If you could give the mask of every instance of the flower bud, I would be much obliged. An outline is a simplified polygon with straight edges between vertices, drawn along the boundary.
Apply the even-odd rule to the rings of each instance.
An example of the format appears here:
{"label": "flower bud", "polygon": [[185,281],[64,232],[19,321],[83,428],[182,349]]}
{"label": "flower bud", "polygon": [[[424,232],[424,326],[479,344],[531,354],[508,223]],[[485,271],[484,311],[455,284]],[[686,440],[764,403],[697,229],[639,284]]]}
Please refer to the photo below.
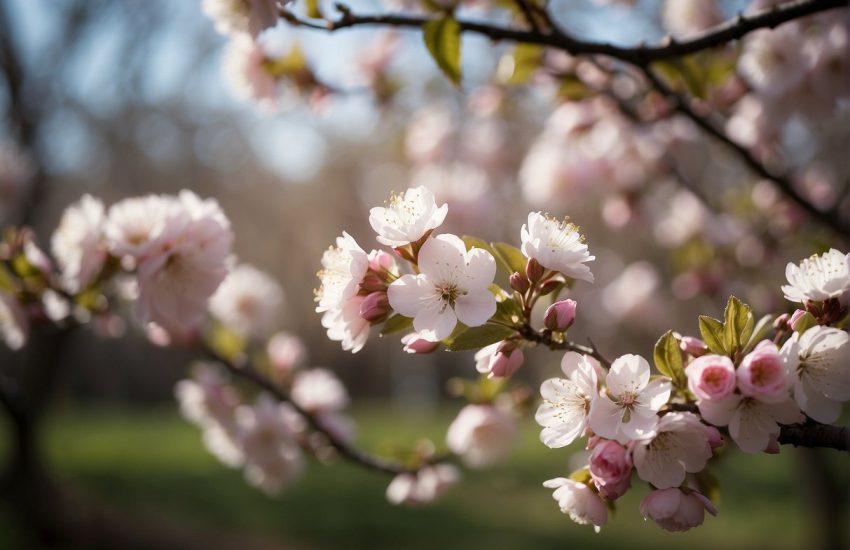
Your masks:
{"label": "flower bud", "polygon": [[361,304],[360,309],[360,316],[367,321],[374,324],[385,320],[390,310],[388,299],[386,292],[373,292],[366,297]]}
{"label": "flower bud", "polygon": [[773,323],[773,328],[777,330],[783,330],[787,329],[790,317],[786,312],[776,318]]}
{"label": "flower bud", "polygon": [[695,358],[700,357],[708,353],[709,349],[705,342],[698,338],[690,336],[683,336],[680,340],[680,346],[681,350]]}
{"label": "flower bud", "polygon": [[554,303],[548,307],[544,315],[544,325],[549,329],[555,331],[566,331],[573,325],[576,315],[577,304],[574,300],[566,299]]}
{"label": "flower bud", "polygon": [[509,278],[509,282],[512,289],[516,291],[524,294],[530,287],[530,283],[526,277],[518,272],[514,272]]}
{"label": "flower bud", "polygon": [[791,316],[788,323],[792,329],[796,331],[799,323],[801,319],[805,316],[807,312],[801,309],[797,309]]}
{"label": "flower bud", "polygon": [[703,495],[695,491],[683,491],[678,488],[671,488],[662,490],[655,490],[649,493],[642,501],[640,505],[640,511],[645,519],[651,519],[664,529],[670,531],[686,531],[703,523],[705,511],[716,516],[716,510],[711,502]]}
{"label": "flower bud", "polygon": [[489,345],[481,349],[475,354],[476,368],[481,374],[488,374],[488,378],[500,378],[509,377],[521,367],[524,361],[524,356],[522,351],[518,349],[515,341],[506,340],[502,342]]}
{"label": "flower bud", "polygon": [[632,461],[629,450],[613,440],[601,440],[596,443],[590,457],[589,468],[591,477],[601,496],[609,500],[615,500],[624,494],[629,489],[632,469]]}
{"label": "flower bud", "polygon": [[562,281],[552,279],[547,281],[540,286],[539,292],[540,296],[545,296],[551,293],[557,289],[562,285]]}
{"label": "flower bud", "polygon": [[723,436],[717,428],[713,426],[706,425],[705,428],[708,435],[708,441],[710,446],[712,450],[723,446],[724,442]]}
{"label": "flower bud", "polygon": [[428,340],[420,336],[417,332],[413,332],[402,337],[401,341],[404,346],[403,348],[405,352],[413,354],[421,354],[430,353],[438,349],[440,343]]}
{"label": "flower bud", "polygon": [[369,263],[369,269],[375,272],[379,273],[383,271],[394,271],[395,267],[395,259],[388,253],[381,250],[372,250],[368,257]]}
{"label": "flower bud", "polygon": [[386,282],[381,279],[376,273],[367,273],[360,282],[359,289],[360,295],[366,295],[374,293],[386,292],[387,286]]}
{"label": "flower bud", "polygon": [[527,263],[526,268],[526,275],[529,281],[533,284],[537,283],[544,275],[545,271],[542,265],[535,259],[531,258]]}

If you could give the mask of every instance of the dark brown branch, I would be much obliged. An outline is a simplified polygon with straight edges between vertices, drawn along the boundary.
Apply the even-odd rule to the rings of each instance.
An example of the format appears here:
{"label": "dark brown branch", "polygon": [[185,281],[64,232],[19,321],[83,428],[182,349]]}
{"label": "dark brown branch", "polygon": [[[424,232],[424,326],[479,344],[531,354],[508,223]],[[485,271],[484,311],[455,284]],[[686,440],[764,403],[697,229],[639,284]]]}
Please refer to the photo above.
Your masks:
{"label": "dark brown branch", "polygon": [[572,351],[590,356],[597,360],[606,368],[610,368],[611,364],[599,351],[594,344],[590,341],[588,346],[581,345],[570,341],[553,338],[553,332],[547,329],[539,331],[535,330],[531,325],[526,324],[518,329],[519,334],[527,341],[546,346],[553,350]]}
{"label": "dark brown branch", "polygon": [[844,451],[850,451],[850,428],[828,425],[810,420],[804,423],[782,426],[778,440],[780,444],[798,447],[821,448],[829,448]]}
{"label": "dark brown branch", "polygon": [[834,212],[827,212],[819,210],[807,199],[797,191],[790,177],[785,174],[776,174],[771,172],[745,147],[735,142],[721,130],[706,116],[697,113],[686,98],[672,89],[648,67],[640,67],[643,73],[652,87],[668,100],[675,110],[690,120],[705,132],[721,143],[755,174],[762,178],[772,181],[778,189],[808,214],[821,221],[846,239],[850,232],[850,222],[844,220]]}
{"label": "dark brown branch", "polygon": [[[322,434],[341,457],[350,462],[368,469],[386,474],[395,475],[406,473],[415,473],[420,467],[410,467],[398,461],[372,455],[351,445],[329,431],[325,427],[317,417],[301,407],[291,399],[289,395],[273,382],[262,375],[247,364],[235,365],[206,346],[205,352],[217,361],[224,365],[230,373],[251,383],[270,394],[279,401],[287,403],[302,416],[304,417],[312,429]],[[429,464],[442,461],[442,457],[428,462]]]}
{"label": "dark brown branch", "polygon": [[[579,40],[561,30],[547,35],[536,30],[526,31],[483,23],[460,20],[461,30],[483,35],[495,41],[503,40],[554,47],[575,55],[601,54],[637,65],[646,65],[654,61],[679,57],[720,46],[738,39],[755,30],[766,28],[774,28],[782,24],[805,16],[848,5],[848,0],[798,0],[750,15],[740,15],[683,41],[677,41],[668,37],[663,44],[648,46],[620,47],[612,44]],[[304,19],[285,9],[280,12],[281,17],[295,25],[328,31],[335,31],[353,27],[378,25],[411,28],[420,28],[434,18],[430,16],[391,14],[355,14],[345,5],[339,3],[337,7],[342,15],[337,21],[318,22]]]}

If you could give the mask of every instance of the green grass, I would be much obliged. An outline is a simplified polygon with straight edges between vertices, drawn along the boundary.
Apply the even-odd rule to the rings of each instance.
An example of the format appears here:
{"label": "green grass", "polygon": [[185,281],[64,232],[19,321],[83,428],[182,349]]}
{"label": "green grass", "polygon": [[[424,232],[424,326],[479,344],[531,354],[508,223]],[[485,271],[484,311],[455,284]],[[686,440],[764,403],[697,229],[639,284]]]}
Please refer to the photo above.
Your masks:
{"label": "green grass", "polygon": [[[818,528],[801,491],[803,487],[794,450],[785,448],[779,456],[746,456],[735,454],[723,460],[718,472],[724,490],[718,518],[708,518],[704,527],[684,534],[668,534],[641,519],[636,506],[647,489],[639,485],[618,503],[618,511],[598,536],[586,527],[577,526],[559,512],[550,492],[540,485],[543,480],[566,474],[569,451],[548,450],[537,441],[537,429],[530,423],[524,424],[522,443],[506,466],[482,472],[467,473],[462,483],[434,505],[418,509],[390,506],[383,497],[388,478],[341,463],[328,467],[313,462],[301,481],[277,498],[268,497],[244,483],[239,472],[225,468],[203,450],[198,431],[178,418],[173,410],[134,411],[110,410],[91,412],[67,412],[52,419],[46,439],[50,462],[57,476],[76,491],[130,513],[164,515],[176,522],[267,536],[320,548],[450,548],[485,547],[489,550],[516,548],[616,548],[620,547],[691,548],[801,548],[817,536]],[[379,450],[409,444],[422,434],[440,441],[451,416],[450,411],[435,415],[406,415],[390,408],[374,406],[357,409],[355,416],[361,429],[360,445]],[[13,547],[14,529],[10,518],[0,515],[0,548]]]}

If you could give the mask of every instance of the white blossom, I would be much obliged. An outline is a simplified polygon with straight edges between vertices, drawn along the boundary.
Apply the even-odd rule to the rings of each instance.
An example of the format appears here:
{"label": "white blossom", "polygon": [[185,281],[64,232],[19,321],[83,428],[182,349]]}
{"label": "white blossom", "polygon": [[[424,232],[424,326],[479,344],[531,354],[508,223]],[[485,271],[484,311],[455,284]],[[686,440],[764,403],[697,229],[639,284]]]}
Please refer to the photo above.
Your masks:
{"label": "white blossom", "polygon": [[789,284],[781,287],[786,299],[793,302],[822,301],[832,298],[840,298],[850,291],[850,254],[845,254],[835,249],[831,249],[822,255],[815,255],[801,261],[799,265],[788,263],[786,267],[786,277]]}
{"label": "white blossom", "polygon": [[850,337],[847,332],[833,327],[813,326],[801,335],[797,333],[781,348],[784,356],[793,356],[788,360],[800,358],[794,373],[792,373],[794,398],[799,407],[810,417],[820,422],[827,423],[835,422],[841,414],[841,403],[850,400]]}
{"label": "white blossom", "polygon": [[448,209],[448,205],[437,206],[433,193],[427,187],[422,186],[408,189],[403,195],[392,195],[386,207],[375,207],[370,210],[369,222],[373,229],[378,235],[377,240],[382,244],[393,247],[400,247],[419,240],[429,232],[440,226],[445,219]]}
{"label": "white blossom", "polygon": [[234,411],[240,402],[238,394],[218,364],[200,362],[194,365],[192,379],[180,380],[175,387],[175,395],[178,401],[180,411],[183,417],[200,427],[208,427],[212,425],[219,425],[231,430],[234,423]]}
{"label": "white blossom", "polygon": [[592,404],[598,395],[596,370],[592,363],[593,359],[575,352],[567,352],[561,362],[561,368],[566,378],[551,378],[542,383],[540,390],[543,401],[535,415],[535,419],[543,428],[540,435],[541,441],[550,448],[559,448],[567,446],[584,433]]}
{"label": "white blossom", "polygon": [[224,79],[237,99],[255,102],[266,110],[272,111],[276,108],[279,98],[278,77],[269,70],[270,54],[266,48],[265,34],[254,41],[246,35],[236,35],[229,41],[223,54],[222,65]]}
{"label": "white blossom", "polygon": [[684,482],[686,473],[695,473],[703,470],[713,453],[709,442],[707,429],[695,414],[684,412],[666,413],[659,421],[656,430],[656,435],[652,438],[638,443],[633,450],[633,462],[640,478],[652,484],[659,489],[678,487]]}
{"label": "white blossom", "polygon": [[539,212],[533,212],[528,215],[528,223],[523,225],[521,231],[522,251],[525,256],[535,259],[545,268],[560,272],[569,277],[576,279],[593,282],[594,278],[588,266],[584,264],[595,259],[590,253],[577,226],[563,221],[558,221]]}
{"label": "white blossom", "polygon": [[568,515],[574,522],[584,525],[593,525],[594,529],[598,534],[600,529],[607,521],[607,506],[602,500],[588,485],[566,478],[557,478],[544,481],[543,486],[554,490],[553,497],[558,503],[561,512]]}
{"label": "white blossom", "polygon": [[213,316],[224,325],[240,335],[262,337],[269,333],[278,310],[283,300],[283,291],[278,282],[266,273],[246,264],[240,264],[229,273],[210,300],[209,308]]}
{"label": "white blossom", "polygon": [[101,201],[89,195],[84,195],[79,201],[66,208],[58,225],[51,238],[51,247],[61,270],[63,284],[71,293],[76,293],[86,288],[99,274],[106,259],[106,253],[103,234],[105,220],[104,207]]}
{"label": "white blossom", "polygon": [[729,426],[729,433],[737,445],[746,453],[759,453],[766,449],[772,436],[777,436],[781,430],[779,424],[790,424],[801,422],[804,418],[794,400],[790,398],[777,403],[770,403],[738,394],[734,394],[724,400],[703,400],[698,403],[701,416],[708,422],[716,426]]}
{"label": "white blossom", "polygon": [[628,354],[620,357],[613,362],[606,378],[607,393],[598,397],[593,403],[590,411],[589,425],[595,434],[608,439],[614,439],[624,444],[632,440],[642,440],[655,435],[658,421],[657,413],[670,397],[671,389],[670,380],[661,377],[650,381],[650,366],[643,357]]}
{"label": "white blossom", "polygon": [[423,505],[433,501],[459,480],[460,474],[458,468],[450,464],[435,464],[437,465],[421,467],[416,473],[402,473],[393,478],[386,491],[386,497],[392,504]]}
{"label": "white blossom", "polygon": [[29,321],[23,308],[14,295],[0,289],[0,334],[8,347],[13,350],[19,350],[26,342],[29,335]]}
{"label": "white blossom", "polygon": [[407,274],[393,282],[388,288],[389,303],[399,314],[414,318],[413,326],[422,337],[432,341],[442,340],[451,334],[459,320],[470,327],[483,325],[496,312],[496,299],[488,288],[494,279],[496,267],[493,255],[477,247],[467,251],[463,241],[455,235],[443,234],[425,241],[419,253],[418,267],[421,272],[417,275]]}
{"label": "white blossom", "polygon": [[713,0],[665,0],[662,11],[662,21],[665,28],[675,36],[679,37],[703,31],[721,22],[722,18]]}

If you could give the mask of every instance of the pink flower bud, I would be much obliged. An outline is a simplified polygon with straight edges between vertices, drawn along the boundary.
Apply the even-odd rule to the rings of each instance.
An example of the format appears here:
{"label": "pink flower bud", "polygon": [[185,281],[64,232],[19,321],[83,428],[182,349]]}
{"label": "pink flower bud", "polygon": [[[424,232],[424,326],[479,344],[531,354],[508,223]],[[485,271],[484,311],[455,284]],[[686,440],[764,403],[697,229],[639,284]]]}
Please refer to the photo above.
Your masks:
{"label": "pink flower bud", "polygon": [[393,256],[386,252],[381,250],[372,250],[368,256],[369,264],[369,269],[375,272],[379,273],[383,271],[394,271],[396,266]]}
{"label": "pink flower bud", "polygon": [[360,306],[360,317],[373,324],[384,321],[391,309],[389,305],[388,298],[386,292],[373,292],[364,299]]}
{"label": "pink flower bud", "polygon": [[589,468],[592,479],[598,490],[600,495],[608,500],[614,500],[620,497],[629,489],[632,469],[632,461],[629,451],[616,441],[602,439],[595,445],[591,455]]}
{"label": "pink flower bud", "polygon": [[713,355],[704,355],[694,360],[686,367],[685,372],[688,378],[689,389],[701,400],[720,400],[732,394],[735,390],[736,380],[734,364],[727,356]]}
{"label": "pink flower bud", "polygon": [[701,339],[690,336],[683,336],[680,340],[680,348],[686,353],[696,358],[704,355],[709,352],[709,348]]}
{"label": "pink flower bud", "polygon": [[708,435],[708,441],[710,446],[712,450],[720,447],[724,445],[724,440],[722,435],[716,427],[706,425],[705,428]]}
{"label": "pink flower bud", "polygon": [[512,289],[517,291],[521,293],[525,293],[530,287],[530,283],[526,277],[518,272],[514,272],[509,278],[509,282]]}
{"label": "pink flower bud", "polygon": [[556,331],[566,331],[573,325],[576,315],[577,304],[574,300],[566,299],[554,303],[548,307],[544,315],[544,325],[551,330]]}
{"label": "pink flower bud", "polygon": [[527,263],[526,268],[526,275],[528,279],[532,284],[536,284],[544,275],[545,271],[542,265],[535,259],[531,258]]}
{"label": "pink flower bud", "polygon": [[370,272],[365,275],[361,281],[359,287],[361,295],[379,292],[386,292],[387,288],[386,282],[376,274]]}
{"label": "pink flower bud", "polygon": [[678,488],[665,489],[653,491],[643,499],[640,505],[640,511],[645,519],[651,519],[664,529],[670,531],[686,531],[703,523],[706,509],[711,515],[716,515],[716,510],[710,500],[700,493],[693,491],[684,492]]}
{"label": "pink flower bud", "polygon": [[509,377],[517,371],[522,365],[524,361],[524,356],[522,350],[516,348],[516,343],[511,341],[503,341],[503,342],[492,344],[481,349],[475,354],[476,368],[481,374],[488,374],[488,378],[496,378]]}
{"label": "pink flower bud", "polygon": [[790,320],[790,316],[786,313],[784,313],[776,318],[773,323],[773,328],[777,330],[785,330],[787,327]]}
{"label": "pink flower bud", "polygon": [[807,312],[801,309],[797,309],[791,316],[788,322],[792,329],[793,330],[797,330],[800,320],[805,316]]}
{"label": "pink flower bud", "polygon": [[404,351],[408,353],[423,354],[432,352],[439,348],[440,343],[428,340],[420,336],[417,332],[406,334],[401,340]]}
{"label": "pink flower bud", "polygon": [[788,375],[786,365],[777,348],[772,342],[765,340],[743,359],[737,371],[738,389],[746,396],[755,398],[765,402],[773,403],[785,400],[788,396]]}

